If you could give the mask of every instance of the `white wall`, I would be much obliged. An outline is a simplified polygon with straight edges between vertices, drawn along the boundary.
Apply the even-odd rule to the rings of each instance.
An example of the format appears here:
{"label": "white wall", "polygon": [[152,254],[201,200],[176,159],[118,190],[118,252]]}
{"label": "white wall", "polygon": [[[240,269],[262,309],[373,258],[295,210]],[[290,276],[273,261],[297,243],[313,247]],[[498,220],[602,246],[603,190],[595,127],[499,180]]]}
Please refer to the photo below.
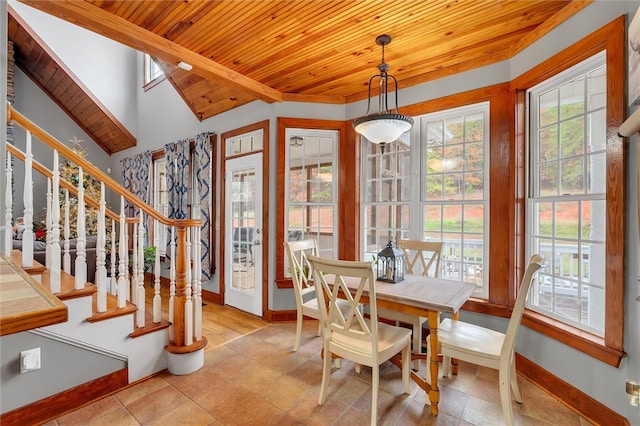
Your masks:
{"label": "white wall", "polygon": [[32,8],[15,0],[8,0],[9,4],[41,38],[73,73],[128,130],[135,136],[137,132],[136,105],[136,83],[135,75],[137,55],[135,50],[77,26]]}

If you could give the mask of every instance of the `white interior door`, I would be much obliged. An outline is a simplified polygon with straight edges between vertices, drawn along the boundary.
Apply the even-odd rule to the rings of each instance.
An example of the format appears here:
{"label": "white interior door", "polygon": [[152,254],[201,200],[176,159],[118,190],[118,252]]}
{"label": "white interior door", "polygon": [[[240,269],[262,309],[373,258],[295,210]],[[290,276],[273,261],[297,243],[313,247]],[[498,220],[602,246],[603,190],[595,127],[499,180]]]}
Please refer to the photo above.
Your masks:
{"label": "white interior door", "polygon": [[262,153],[258,153],[226,160],[225,217],[225,304],[262,317],[262,214]]}

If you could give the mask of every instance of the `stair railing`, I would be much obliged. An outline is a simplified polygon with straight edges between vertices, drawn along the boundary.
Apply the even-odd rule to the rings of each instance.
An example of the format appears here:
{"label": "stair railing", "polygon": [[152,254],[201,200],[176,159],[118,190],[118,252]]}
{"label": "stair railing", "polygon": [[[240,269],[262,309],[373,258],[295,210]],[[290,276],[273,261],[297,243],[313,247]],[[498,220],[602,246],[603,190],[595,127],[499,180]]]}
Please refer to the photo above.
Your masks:
{"label": "stair railing", "polygon": [[[171,231],[171,251],[169,311],[172,324],[167,351],[174,354],[185,354],[202,349],[206,344],[206,339],[202,334],[201,315],[201,294],[199,249],[201,219],[170,219],[139,199],[113,179],[7,104],[7,119],[27,130],[27,152],[23,153],[12,145],[7,144],[8,180],[5,215],[7,247],[11,247],[12,226],[11,221],[10,160],[12,156],[25,161],[25,232],[32,230],[33,202],[30,182],[33,168],[52,179],[49,219],[52,228],[51,241],[53,251],[57,240],[57,256],[52,251],[50,258],[55,269],[54,257],[60,265],[59,226],[60,218],[59,203],[59,188],[65,188],[65,205],[63,270],[69,267],[68,254],[69,225],[68,220],[69,194],[77,195],[78,199],[78,236],[76,262],[76,288],[83,286],[86,279],[84,216],[84,202],[98,208],[98,235],[96,271],[96,283],[98,290],[98,310],[106,309],[106,294],[117,288],[118,307],[122,309],[131,294],[138,303],[136,327],[145,327],[145,297],[143,260],[144,240],[143,214],[168,226]],[[50,171],[32,158],[31,147],[32,135],[54,150],[54,170]],[[77,188],[59,176],[57,156],[62,156],[79,167],[79,184]],[[155,280],[153,288],[153,322],[160,322],[160,274],[158,249],[156,251]],[[101,193],[99,202],[85,195],[82,183],[83,170],[101,183]],[[119,216],[105,207],[105,186],[120,195],[121,207]],[[106,247],[106,218],[111,219],[111,281],[107,280],[105,259]],[[130,278],[128,272],[128,237],[127,228],[129,223],[133,223],[135,238],[133,244],[136,248],[133,255],[135,265]],[[26,248],[23,240],[23,267],[33,260],[33,237],[28,234]],[[115,227],[116,221],[119,225],[118,250],[119,254],[118,277],[115,281]],[[137,218],[126,218],[124,200],[141,211]],[[187,265],[193,265],[193,274]],[[193,261],[188,252],[194,253]],[[130,288],[131,281],[135,287]]]}

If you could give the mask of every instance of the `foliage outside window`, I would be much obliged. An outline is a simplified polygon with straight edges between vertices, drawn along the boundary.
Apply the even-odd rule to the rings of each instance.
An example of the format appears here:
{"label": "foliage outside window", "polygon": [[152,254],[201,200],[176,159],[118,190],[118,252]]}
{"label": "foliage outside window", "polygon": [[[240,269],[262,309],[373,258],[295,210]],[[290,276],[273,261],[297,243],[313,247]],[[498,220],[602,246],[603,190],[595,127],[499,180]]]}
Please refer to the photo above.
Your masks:
{"label": "foliage outside window", "polygon": [[605,316],[605,267],[607,215],[606,206],[607,177],[606,168],[606,102],[607,98],[605,53],[602,52],[540,84],[528,91],[530,106],[530,154],[527,240],[528,254],[539,253],[547,260],[540,274],[528,303],[529,308],[599,336],[604,336]]}
{"label": "foliage outside window", "polygon": [[364,140],[363,145],[364,176],[363,213],[363,258],[369,261],[392,239],[444,240],[440,276],[475,283],[478,287],[477,295],[486,296],[486,281],[488,266],[487,245],[488,177],[484,166],[488,161],[488,103],[484,103],[422,116],[415,120],[420,124],[410,137],[421,142],[412,144],[402,139],[386,146],[384,154],[379,153],[379,147]]}
{"label": "foliage outside window", "polygon": [[[337,251],[337,180],[336,167],[338,135],[336,131],[300,129],[288,128],[285,140],[289,141],[286,151],[286,173],[285,192],[286,196],[285,217],[285,239],[289,241],[313,238],[317,241],[319,256],[335,258]],[[285,264],[285,271],[289,270]]]}
{"label": "foliage outside window", "polygon": [[487,297],[488,255],[488,173],[484,166],[488,163],[489,129],[489,103],[483,103],[427,115],[420,118],[420,137],[422,149],[422,193],[423,239],[444,240],[440,276],[476,284],[477,288],[475,296]]}

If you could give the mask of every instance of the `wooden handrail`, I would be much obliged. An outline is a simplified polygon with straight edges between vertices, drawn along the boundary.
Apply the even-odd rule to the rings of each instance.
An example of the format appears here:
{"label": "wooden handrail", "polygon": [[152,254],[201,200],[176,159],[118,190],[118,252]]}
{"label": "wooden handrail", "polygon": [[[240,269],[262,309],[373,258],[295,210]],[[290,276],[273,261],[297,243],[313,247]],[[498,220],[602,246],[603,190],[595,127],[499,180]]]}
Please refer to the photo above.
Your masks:
{"label": "wooden handrail", "polygon": [[183,227],[200,226],[203,222],[199,219],[170,219],[160,213],[127,190],[111,177],[66,146],[20,113],[12,108],[11,104],[7,101],[7,124],[13,121],[31,133],[48,146],[56,150],[63,156],[77,165],[81,166],[83,170],[100,181],[104,182],[107,187],[126,199],[130,203],[144,211],[148,215],[159,222],[169,226]]}
{"label": "wooden handrail", "polygon": [[[52,178],[53,172],[36,160],[32,160],[33,167],[45,177]],[[20,150],[13,145],[9,144],[6,144],[6,149],[16,158],[24,162],[26,155]],[[78,195],[78,189],[68,181],[60,177],[59,181],[61,187],[68,190],[77,197]],[[99,201],[95,200],[85,193],[84,198],[86,203],[99,210]],[[119,221],[119,215],[111,210],[106,208],[106,215],[110,218]]]}

